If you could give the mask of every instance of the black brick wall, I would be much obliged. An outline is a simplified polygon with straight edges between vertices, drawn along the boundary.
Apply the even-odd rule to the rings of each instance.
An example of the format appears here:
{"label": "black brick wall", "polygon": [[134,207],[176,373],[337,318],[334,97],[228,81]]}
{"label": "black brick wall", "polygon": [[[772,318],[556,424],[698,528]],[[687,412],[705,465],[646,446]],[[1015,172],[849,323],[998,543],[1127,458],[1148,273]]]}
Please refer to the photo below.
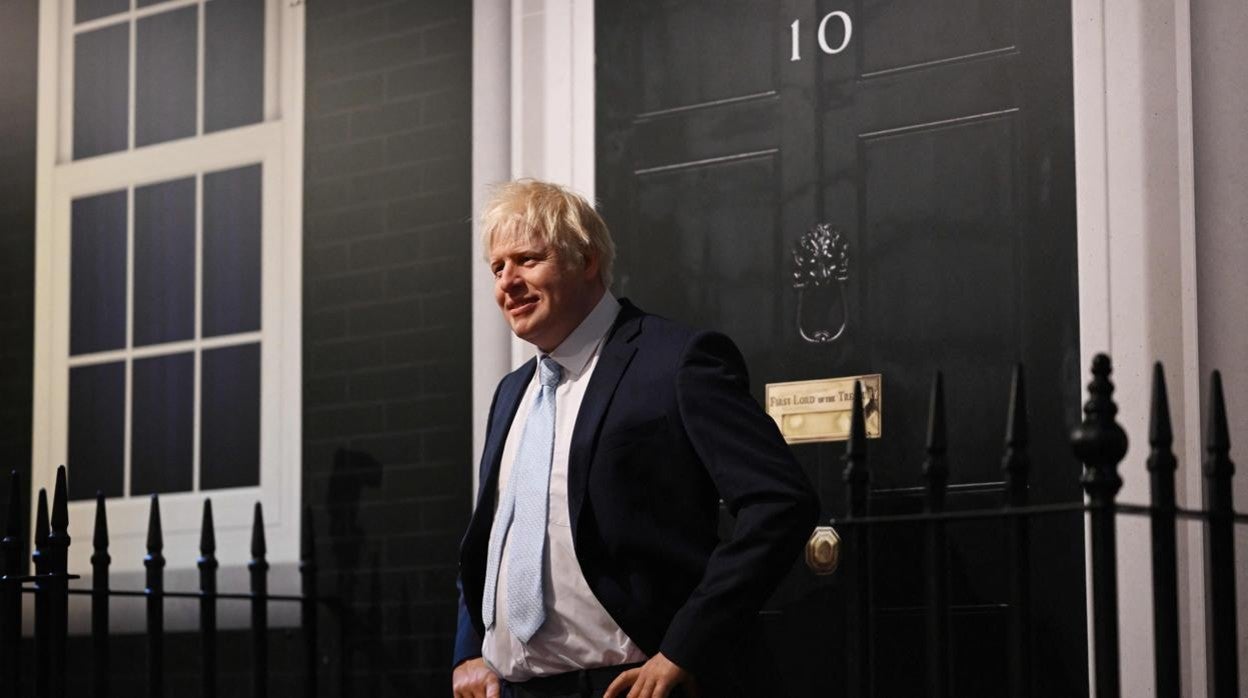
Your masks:
{"label": "black brick wall", "polygon": [[[346,610],[337,624],[327,617],[322,642],[328,651],[320,695],[377,696],[446,696],[455,619],[454,575],[457,544],[469,515],[471,455],[470,188],[471,3],[456,0],[320,0],[308,3],[304,263],[304,500],[315,512],[322,591],[343,598]],[[0,1],[0,367],[0,467],[29,473],[33,335],[37,0]],[[299,632],[275,629],[270,641],[275,673],[270,689],[288,695],[297,687]],[[193,635],[169,636],[169,688],[195,693],[197,642]],[[250,666],[246,632],[223,633],[222,689],[244,693]],[[115,688],[124,693],[142,691],[143,637],[134,635],[114,638],[114,656],[139,657],[115,666]],[[89,674],[83,638],[73,639],[74,690]],[[0,478],[0,507],[7,505],[7,478]]]}
{"label": "black brick wall", "polygon": [[37,49],[37,0],[6,0],[0,3],[0,475],[0,511],[7,511],[9,498],[9,470],[18,469],[25,487],[29,487],[31,452],[33,357],[34,245]]}
{"label": "black brick wall", "polygon": [[440,696],[449,694],[449,658],[454,629],[456,549],[469,514],[471,458],[470,182],[471,4],[460,0],[320,0],[308,3],[304,272],[304,501],[314,509],[323,589],[346,600],[342,677],[348,696]]}

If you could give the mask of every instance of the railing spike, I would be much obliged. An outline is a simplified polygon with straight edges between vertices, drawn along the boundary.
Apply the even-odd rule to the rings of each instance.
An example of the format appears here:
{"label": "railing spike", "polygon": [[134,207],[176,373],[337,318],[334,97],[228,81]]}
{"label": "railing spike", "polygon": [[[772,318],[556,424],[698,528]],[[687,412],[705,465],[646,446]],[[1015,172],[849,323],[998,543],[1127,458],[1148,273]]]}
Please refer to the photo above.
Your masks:
{"label": "railing spike", "polygon": [[109,537],[106,508],[106,499],[104,495],[101,491],[97,491],[96,496],[96,505],[93,538],[93,546],[96,551],[107,550],[109,543]]}
{"label": "railing spike", "polygon": [[200,622],[201,694],[205,698],[215,698],[217,694],[217,621],[216,613],[217,571],[219,565],[215,557],[215,530],[211,500],[205,497],[202,516],[200,548],[201,554],[196,564],[199,569],[200,590],[203,595],[200,599]]}
{"label": "railing spike", "polygon": [[149,698],[161,698],[164,694],[164,655],[163,651],[164,629],[164,582],[163,571],[166,561],[162,554],[163,541],[158,494],[151,494],[147,543],[147,554],[144,560],[147,596],[146,601],[147,655],[147,686]]}
{"label": "railing spike", "polygon": [[1177,568],[1175,474],[1178,462],[1172,451],[1173,437],[1164,371],[1160,361],[1154,364],[1150,405],[1149,435],[1150,451],[1147,461],[1147,469],[1150,474],[1150,496],[1152,508],[1150,519],[1153,600],[1154,674],[1156,697],[1161,698],[1178,698],[1181,694]]}
{"label": "railing spike", "polygon": [[845,464],[843,479],[847,486],[848,499],[847,516],[864,516],[867,512],[867,491],[869,475],[866,463],[867,449],[863,400],[863,384],[855,380],[851,410],[850,432],[844,458]]}
{"label": "railing spike", "polygon": [[266,555],[267,551],[264,529],[264,522],[261,502],[256,502],[254,509],[254,513],[251,546],[251,553],[253,558],[262,558]]}
{"label": "railing spike", "polygon": [[149,513],[149,518],[147,542],[146,546],[149,553],[158,553],[163,551],[163,537],[158,494],[152,494],[150,499],[151,503]]}
{"label": "railing spike", "polygon": [[44,577],[49,571],[52,556],[48,544],[50,532],[49,528],[47,492],[45,488],[39,488],[34,536],[35,548],[32,554],[36,577],[41,577],[36,584],[35,605],[35,696],[50,696],[51,664],[51,620],[49,598]]}
{"label": "railing spike", "polygon": [[57,470],[50,521],[52,536],[68,536],[67,483],[66,466],[60,465]]}
{"label": "railing spike", "polygon": [[1239,696],[1236,575],[1233,487],[1234,464],[1230,457],[1230,437],[1220,371],[1213,371],[1205,435],[1206,456],[1202,467],[1205,484],[1205,507],[1210,514],[1206,528],[1206,577],[1207,581],[1206,622],[1209,632],[1210,655],[1209,659],[1210,695],[1216,698],[1232,698]]}
{"label": "railing spike", "polygon": [[1155,448],[1170,448],[1173,443],[1173,435],[1168,397],[1163,368],[1161,362],[1155,362],[1152,380],[1152,397],[1150,409],[1149,443]]}
{"label": "railing spike", "polygon": [[[1212,371],[1209,417],[1206,426],[1206,450],[1212,456],[1228,456],[1231,445],[1222,382],[1220,371]],[[1209,458],[1206,463],[1211,467],[1217,468],[1216,472],[1209,473],[1232,475],[1235,469],[1229,458]]]}
{"label": "railing spike", "polygon": [[268,656],[267,636],[268,628],[267,597],[268,593],[267,574],[269,566],[265,558],[266,551],[262,505],[257,501],[255,508],[251,549],[252,559],[248,566],[250,574],[252,599],[251,606],[251,625],[254,661],[252,698],[267,698]]}
{"label": "railing spike", "polygon": [[202,556],[207,557],[211,557],[216,550],[215,535],[215,528],[213,514],[212,503],[210,498],[205,498],[202,511],[200,549]]}
{"label": "railing spike", "polygon": [[34,536],[34,540],[36,549],[33,555],[38,556],[45,550],[50,532],[48,517],[48,506],[46,489],[40,488],[38,495]]}

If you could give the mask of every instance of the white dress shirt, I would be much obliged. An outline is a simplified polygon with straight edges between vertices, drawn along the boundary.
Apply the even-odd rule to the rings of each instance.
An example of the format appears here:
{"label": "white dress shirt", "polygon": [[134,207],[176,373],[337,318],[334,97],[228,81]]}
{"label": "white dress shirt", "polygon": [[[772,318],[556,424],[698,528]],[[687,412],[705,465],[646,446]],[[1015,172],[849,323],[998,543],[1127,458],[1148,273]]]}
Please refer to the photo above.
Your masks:
{"label": "white dress shirt", "polygon": [[[547,532],[543,590],[547,612],[545,621],[527,645],[512,635],[507,625],[507,538],[504,542],[497,581],[495,622],[483,638],[482,655],[490,667],[503,678],[513,682],[575,670],[646,661],[646,657],[604,609],[587,584],[575,553],[571,533],[567,491],[569,446],[580,405],[593,372],[604,339],[620,311],[619,303],[608,290],[587,317],[549,356],[562,367],[562,378],[556,388],[555,429],[550,478]],[[500,463],[498,500],[505,490],[527,417],[538,387],[536,376],[526,388],[508,433]]]}

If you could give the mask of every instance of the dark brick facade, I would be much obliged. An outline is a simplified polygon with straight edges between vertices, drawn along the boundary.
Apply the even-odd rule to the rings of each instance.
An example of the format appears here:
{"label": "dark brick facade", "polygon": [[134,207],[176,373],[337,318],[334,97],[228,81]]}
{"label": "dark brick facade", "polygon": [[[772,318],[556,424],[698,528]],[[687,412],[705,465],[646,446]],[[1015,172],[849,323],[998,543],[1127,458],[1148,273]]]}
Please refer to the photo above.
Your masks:
{"label": "dark brick facade", "polygon": [[315,509],[323,589],[346,600],[343,680],[349,696],[435,696],[448,694],[450,649],[454,627],[456,549],[469,514],[471,445],[470,183],[471,2],[453,1],[320,0],[308,3],[304,279],[304,501]]}
{"label": "dark brick facade", "polygon": [[8,0],[0,3],[0,473],[0,506],[7,510],[10,470],[17,469],[22,475],[22,482],[29,486],[32,418],[35,221],[36,101],[37,67],[37,0]]}

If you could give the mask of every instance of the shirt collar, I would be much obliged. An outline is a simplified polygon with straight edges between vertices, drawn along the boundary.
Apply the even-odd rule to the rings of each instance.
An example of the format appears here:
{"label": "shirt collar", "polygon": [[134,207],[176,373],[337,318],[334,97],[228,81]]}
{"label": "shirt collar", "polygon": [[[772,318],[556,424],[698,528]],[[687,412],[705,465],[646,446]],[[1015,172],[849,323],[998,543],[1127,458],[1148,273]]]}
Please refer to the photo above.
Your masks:
{"label": "shirt collar", "polygon": [[577,377],[582,373],[615,321],[621,307],[617,300],[608,289],[599,301],[577,328],[570,333],[567,338],[548,355],[562,367],[565,377]]}

